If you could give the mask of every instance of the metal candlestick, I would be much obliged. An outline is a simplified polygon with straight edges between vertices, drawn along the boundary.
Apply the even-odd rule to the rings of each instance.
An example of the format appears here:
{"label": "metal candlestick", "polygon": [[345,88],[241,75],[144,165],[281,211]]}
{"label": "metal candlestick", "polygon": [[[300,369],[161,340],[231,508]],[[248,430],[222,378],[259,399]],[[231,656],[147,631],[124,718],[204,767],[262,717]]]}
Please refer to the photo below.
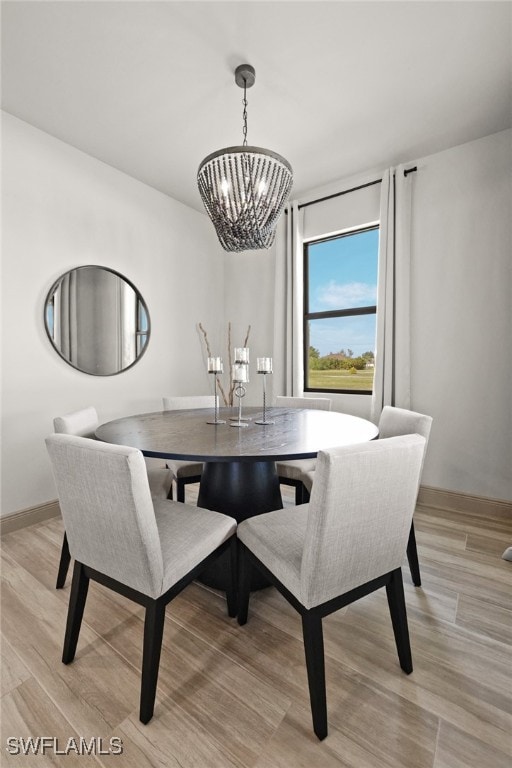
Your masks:
{"label": "metal candlestick", "polygon": [[260,371],[263,377],[263,420],[256,420],[255,423],[259,425],[271,425],[276,423],[272,420],[267,420],[266,415],[266,378],[267,372]]}
{"label": "metal candlestick", "polygon": [[231,426],[236,427],[244,427],[248,426],[247,419],[242,420],[242,399],[246,393],[246,389],[243,385],[249,382],[249,350],[246,348],[235,348],[235,362],[232,367],[232,380],[235,385],[234,393],[238,398],[238,418],[231,421]]}
{"label": "metal candlestick", "polygon": [[267,420],[266,415],[266,375],[272,372],[272,358],[257,358],[257,373],[263,376],[263,420],[256,420],[255,423],[259,425],[270,425],[276,423],[272,420]]}
{"label": "metal candlestick", "polygon": [[246,389],[241,383],[237,382],[234,392],[238,399],[238,419],[231,421],[230,426],[235,427],[247,427],[248,425],[247,420],[242,420],[242,399],[246,393]]}
{"label": "metal candlestick", "polygon": [[239,427],[248,426],[246,422],[250,421],[250,418],[242,418],[241,403],[241,399],[246,395],[246,389],[243,385],[249,382],[249,348],[246,347],[234,348],[234,363],[232,366],[232,380],[235,385],[234,393],[238,398],[238,417],[230,417],[232,422],[231,426]]}
{"label": "metal candlestick", "polygon": [[225,424],[226,421],[218,418],[218,407],[217,384],[217,376],[219,373],[223,373],[223,364],[221,358],[208,358],[208,373],[213,374],[214,376],[214,421],[209,420],[205,423],[210,424]]}

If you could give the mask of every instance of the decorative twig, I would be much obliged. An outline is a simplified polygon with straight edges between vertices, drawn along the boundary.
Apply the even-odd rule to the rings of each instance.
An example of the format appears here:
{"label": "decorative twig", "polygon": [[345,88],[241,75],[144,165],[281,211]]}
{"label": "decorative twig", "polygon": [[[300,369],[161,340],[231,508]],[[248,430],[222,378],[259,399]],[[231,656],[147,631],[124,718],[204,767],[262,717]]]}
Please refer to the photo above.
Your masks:
{"label": "decorative twig", "polygon": [[[206,330],[203,328],[202,323],[198,323],[198,327],[202,334],[204,339],[205,344],[208,357],[212,357],[212,355]],[[217,385],[221,393],[225,406],[228,406],[228,401],[220,380],[216,374]]]}
{"label": "decorative twig", "polygon": [[212,358],[212,356],[207,335],[207,333],[203,327],[201,323],[199,323],[198,326],[204,337],[207,352],[207,356]]}

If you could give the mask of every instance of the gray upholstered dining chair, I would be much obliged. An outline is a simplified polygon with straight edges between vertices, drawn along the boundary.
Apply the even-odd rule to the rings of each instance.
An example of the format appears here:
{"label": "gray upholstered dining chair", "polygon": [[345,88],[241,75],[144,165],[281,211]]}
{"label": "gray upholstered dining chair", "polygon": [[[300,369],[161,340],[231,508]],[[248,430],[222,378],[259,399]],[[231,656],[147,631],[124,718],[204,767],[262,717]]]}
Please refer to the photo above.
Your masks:
{"label": "gray upholstered dining chair", "polygon": [[238,525],[239,561],[238,623],[243,626],[247,620],[251,567],[256,567],[283,595],[301,615],[314,732],[321,740],[327,735],[327,713],[322,618],[385,585],[400,666],[408,674],[413,670],[401,571],[401,565],[413,514],[425,442],[420,435],[410,435],[320,451],[318,455],[316,475],[309,504],[276,511],[246,519]]}
{"label": "gray upholstered dining chair", "polygon": [[[412,411],[391,406],[384,406],[379,421],[379,439],[411,434],[418,434],[425,438],[425,444],[421,471],[423,468],[432,422],[432,417]],[[412,520],[406,551],[412,579],[415,586],[421,586],[421,579],[414,525]],[[309,471],[302,477],[307,496],[311,491],[315,475],[315,471]],[[418,493],[421,476],[421,472],[418,481]]]}
{"label": "gray upholstered dining chair", "polygon": [[[276,468],[280,483],[286,485],[295,487],[295,504],[298,505],[304,502],[304,490],[303,477],[309,472],[314,471],[316,464],[316,459],[309,459],[282,461],[276,463]],[[276,406],[283,408],[304,408],[320,410],[331,410],[331,399],[322,397],[314,398],[281,396],[276,396]]]}
{"label": "gray upholstered dining chair", "polygon": [[[379,439],[386,439],[392,437],[416,433],[425,438],[425,444],[420,474],[418,480],[416,498],[418,494],[432,423],[432,417],[409,410],[391,406],[384,406],[379,421]],[[407,556],[412,579],[415,586],[421,586],[421,578],[415,533],[414,520],[411,524],[407,546]]]}
{"label": "gray upholstered dining chair", "polygon": [[[140,721],[146,723],[153,717],[166,605],[226,549],[231,549],[231,566],[236,562],[236,520],[223,514],[165,499],[152,499],[143,454],[137,449],[64,434],[53,434],[46,439],[71,552],[75,560],[62,658],[63,663],[70,664],[75,656],[90,578],[143,606],[145,613],[140,704]],[[231,567],[231,577],[226,595],[229,615],[236,616],[236,575]]]}
{"label": "gray upholstered dining chair", "polygon": [[[203,464],[199,462],[193,462],[184,460],[166,459],[166,465],[172,471],[173,479],[176,483],[176,497],[178,501],[185,502],[185,485],[200,482]],[[175,396],[163,397],[163,411],[176,410],[214,408],[215,403],[214,396],[209,395],[205,396]],[[217,400],[218,406],[218,395]]]}
{"label": "gray upholstered dining chair", "polygon": [[[55,433],[94,438],[95,431],[99,425],[99,421],[97,412],[93,405],[55,418],[53,422]],[[167,498],[171,489],[172,477],[171,473],[166,467],[164,463],[154,459],[146,459],[145,463],[152,495],[156,498]],[[65,531],[62,546],[56,585],[57,589],[64,587],[70,562],[70,556],[66,532]]]}

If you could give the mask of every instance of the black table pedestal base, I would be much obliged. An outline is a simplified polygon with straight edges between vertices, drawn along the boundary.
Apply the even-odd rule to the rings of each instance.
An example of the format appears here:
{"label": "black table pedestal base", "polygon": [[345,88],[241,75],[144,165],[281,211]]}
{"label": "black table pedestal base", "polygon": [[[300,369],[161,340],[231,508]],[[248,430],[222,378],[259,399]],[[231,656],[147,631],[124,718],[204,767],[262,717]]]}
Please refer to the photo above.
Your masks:
{"label": "black table pedestal base", "polygon": [[[275,462],[271,461],[250,461],[246,462],[227,461],[223,462],[206,462],[203,468],[198,499],[198,506],[224,513],[241,522],[249,517],[282,508],[282,500]],[[225,553],[211,566],[203,572],[199,580],[203,583],[216,589],[225,590],[227,582],[229,565],[229,554]],[[254,590],[269,586],[268,581],[255,571],[250,586]]]}

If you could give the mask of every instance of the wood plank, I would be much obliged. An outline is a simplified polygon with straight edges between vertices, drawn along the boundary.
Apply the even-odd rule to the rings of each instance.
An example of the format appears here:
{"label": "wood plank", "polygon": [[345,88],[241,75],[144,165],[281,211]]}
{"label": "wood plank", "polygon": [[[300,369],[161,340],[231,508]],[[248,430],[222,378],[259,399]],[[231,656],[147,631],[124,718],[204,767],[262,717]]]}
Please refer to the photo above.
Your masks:
{"label": "wood plank", "polygon": [[[137,746],[142,754],[151,755],[151,765],[174,768],[248,768],[249,764],[237,760],[231,753],[229,741],[221,741],[213,738],[211,734],[206,732],[186,713],[178,707],[160,710],[159,716],[153,719],[148,726],[144,726],[135,715],[126,720],[118,730],[129,738],[131,743]],[[120,765],[111,758],[110,765]],[[234,736],[235,729],[231,732]],[[143,763],[140,768],[145,768]]]}
{"label": "wood plank", "polygon": [[[57,765],[75,768],[82,766],[94,766],[98,768],[99,764],[94,755],[86,756],[77,755],[72,749],[68,755],[55,755],[56,750],[64,751],[69,739],[79,740],[80,733],[73,729],[59,708],[44,691],[34,678],[30,678],[4,697],[2,703],[1,737],[2,741],[2,766],[30,768],[34,766],[49,765]],[[31,751],[26,754],[12,754],[7,746],[15,746],[7,742],[7,738],[30,738],[37,739],[38,736],[50,736],[56,739],[55,748],[50,743],[43,753],[40,743],[34,745],[35,753]]]}
{"label": "wood plank", "polygon": [[468,628],[480,634],[512,646],[512,594],[509,602],[510,608],[503,608],[485,600],[480,600],[461,594],[458,603],[456,622],[459,626]]}
{"label": "wood plank", "polygon": [[0,668],[0,695],[3,696],[12,691],[25,681],[31,677],[29,670],[19,657],[12,646],[6,638],[2,638],[0,649],[0,655],[1,659]]}
{"label": "wood plank", "polygon": [[[442,721],[440,728],[440,732],[434,765],[435,768],[510,768],[511,763],[508,750],[508,754],[496,747],[491,747],[471,734]],[[508,734],[507,742],[512,740],[512,735]]]}
{"label": "wood plank", "polygon": [[440,530],[449,529],[456,531],[463,531],[477,535],[485,532],[486,535],[495,535],[506,538],[510,538],[512,523],[512,519],[509,514],[505,517],[488,515],[488,517],[440,508],[428,507],[418,504],[416,508],[415,516],[424,516],[431,521],[435,521]]}
{"label": "wood plank", "polygon": [[140,686],[140,673],[114,652],[110,645],[93,632],[85,621],[82,627],[76,658],[72,664],[64,665],[61,661],[63,636],[67,611],[59,597],[45,588],[3,552],[2,557],[2,631],[32,675],[51,698],[59,701],[70,722],[76,726],[85,725],[92,734],[110,732],[113,726],[125,719],[138,702]]}
{"label": "wood plank", "polygon": [[[320,743],[312,731],[310,710],[294,704],[287,713],[272,739],[255,764],[254,768],[377,768],[395,768],[394,754],[392,752],[383,759],[377,759],[374,753],[353,741],[334,725],[330,724],[328,737]],[[430,768],[432,763],[426,762],[424,768]],[[367,740],[370,745],[374,738]]]}
{"label": "wood plank", "polygon": [[[155,712],[158,717],[177,708],[214,740],[229,744],[229,753],[236,759],[251,765],[277,728],[290,704],[290,699],[225,653],[223,646],[209,643],[192,634],[190,630],[172,620],[172,603],[167,607]],[[116,651],[132,665],[139,664],[142,646],[142,621],[134,616],[122,626],[107,635],[106,639]],[[223,621],[236,632],[242,632],[235,621],[223,617]],[[222,604],[221,612],[225,612],[225,601],[217,598]],[[186,599],[186,590],[181,600]]]}
{"label": "wood plank", "polygon": [[[495,538],[482,534],[468,534],[467,538],[466,547],[467,551],[488,555],[500,559],[507,546],[512,546],[512,543],[507,543],[504,546],[504,537]],[[512,562],[509,566],[512,575]],[[512,542],[512,531],[511,536],[508,541]]]}

